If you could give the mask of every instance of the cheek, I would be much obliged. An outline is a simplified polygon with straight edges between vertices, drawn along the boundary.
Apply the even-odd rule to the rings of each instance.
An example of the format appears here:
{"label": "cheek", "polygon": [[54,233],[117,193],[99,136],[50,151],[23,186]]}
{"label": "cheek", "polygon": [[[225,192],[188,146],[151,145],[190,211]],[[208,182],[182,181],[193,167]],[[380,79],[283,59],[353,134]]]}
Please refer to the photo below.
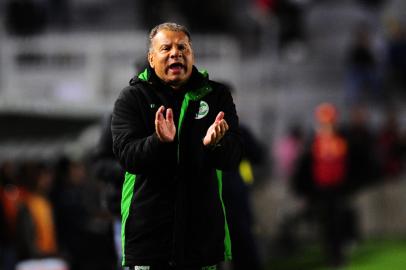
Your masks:
{"label": "cheek", "polygon": [[187,59],[188,65],[192,66],[194,63],[194,59],[193,55],[189,55],[188,57],[187,55]]}
{"label": "cheek", "polygon": [[157,66],[158,66],[163,69],[165,68],[167,62],[167,58],[165,57],[159,57],[157,60]]}

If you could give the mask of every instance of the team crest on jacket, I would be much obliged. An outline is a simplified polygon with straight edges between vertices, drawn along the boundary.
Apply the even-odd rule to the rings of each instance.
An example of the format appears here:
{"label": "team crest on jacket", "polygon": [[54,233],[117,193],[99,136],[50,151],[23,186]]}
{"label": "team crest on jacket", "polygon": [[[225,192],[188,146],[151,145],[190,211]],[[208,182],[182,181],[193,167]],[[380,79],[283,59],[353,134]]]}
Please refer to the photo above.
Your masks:
{"label": "team crest on jacket", "polygon": [[195,119],[200,119],[204,117],[208,114],[209,110],[209,105],[204,101],[200,101],[200,104],[199,109],[195,116]]}

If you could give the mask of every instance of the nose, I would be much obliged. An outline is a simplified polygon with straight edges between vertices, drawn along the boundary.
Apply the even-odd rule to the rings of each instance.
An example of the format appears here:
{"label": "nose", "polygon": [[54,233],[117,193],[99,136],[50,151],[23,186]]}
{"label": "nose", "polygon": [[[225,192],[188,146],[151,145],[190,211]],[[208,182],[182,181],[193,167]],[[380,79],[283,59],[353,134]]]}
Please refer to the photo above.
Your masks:
{"label": "nose", "polygon": [[182,51],[175,46],[171,49],[170,53],[170,57],[173,58],[177,58],[181,56],[182,55]]}

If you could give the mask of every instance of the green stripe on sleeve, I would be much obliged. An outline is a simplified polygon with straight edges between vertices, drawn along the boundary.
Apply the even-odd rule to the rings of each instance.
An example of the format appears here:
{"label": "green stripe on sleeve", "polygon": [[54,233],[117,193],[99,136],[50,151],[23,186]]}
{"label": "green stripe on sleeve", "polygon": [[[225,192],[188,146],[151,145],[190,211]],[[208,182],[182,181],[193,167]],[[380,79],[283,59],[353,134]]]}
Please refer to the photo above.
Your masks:
{"label": "green stripe on sleeve", "polygon": [[226,216],[226,212],[225,207],[222,196],[222,171],[220,170],[216,170],[216,171],[218,182],[219,195],[222,206],[224,216],[225,236],[224,243],[225,247],[224,258],[225,261],[228,261],[232,259],[231,242],[231,240],[228,225]]}
{"label": "green stripe on sleeve", "polygon": [[136,179],[136,175],[126,172],[123,186],[121,204],[122,227],[121,229],[122,247],[122,264],[124,267],[125,261],[125,232],[126,222],[128,218],[130,210],[131,203]]}

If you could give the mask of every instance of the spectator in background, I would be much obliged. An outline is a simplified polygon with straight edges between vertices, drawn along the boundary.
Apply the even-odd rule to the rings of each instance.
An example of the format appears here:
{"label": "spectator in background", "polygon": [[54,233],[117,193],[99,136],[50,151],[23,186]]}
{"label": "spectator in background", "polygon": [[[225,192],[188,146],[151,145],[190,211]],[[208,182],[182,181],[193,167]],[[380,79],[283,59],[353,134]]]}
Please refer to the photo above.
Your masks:
{"label": "spectator in background", "polygon": [[109,209],[116,216],[120,217],[121,188],[122,188],[124,173],[120,165],[116,159],[113,152],[113,144],[112,140],[111,127],[111,119],[112,115],[110,113],[103,118],[102,124],[101,128],[102,128],[100,139],[95,150],[93,162],[92,167],[94,171],[96,177],[100,180],[113,186],[111,196],[108,200]]}
{"label": "spectator in background", "polygon": [[387,54],[387,79],[389,84],[389,88],[394,90],[398,92],[405,93],[406,81],[406,34],[405,27],[400,24],[400,22],[393,20],[389,25],[389,34]]}
{"label": "spectator in background", "polygon": [[307,1],[281,0],[275,0],[274,9],[275,15],[278,19],[279,25],[279,42],[281,49],[289,46],[296,42],[304,42],[306,37],[305,34],[305,26],[303,16],[304,3]]}
{"label": "spectator in background", "polygon": [[0,201],[0,263],[1,269],[11,269],[8,267],[6,267],[5,260],[5,254],[7,246],[6,239],[7,235],[6,228],[7,230],[6,223],[6,219],[4,211],[3,201],[1,199]]}
{"label": "spectator in background", "polygon": [[233,250],[232,267],[233,270],[247,269],[258,270],[262,268],[257,243],[253,231],[255,222],[255,218],[252,210],[250,189],[254,182],[254,169],[253,165],[260,165],[264,163],[265,159],[264,147],[252,133],[248,128],[240,124],[240,130],[243,143],[244,153],[238,170],[228,171],[224,172],[223,179],[223,199],[227,210],[226,214],[228,223]]}
{"label": "spectator in background", "polygon": [[25,199],[27,192],[19,183],[17,176],[17,165],[12,161],[4,161],[0,167],[0,206],[2,209],[1,229],[0,254],[0,268],[4,270],[13,270],[17,259],[16,248],[16,243],[17,233],[16,235],[17,216],[18,210],[21,204]]}
{"label": "spectator in background", "polygon": [[[337,127],[338,116],[338,112],[335,106],[329,103],[323,103],[318,105],[315,111],[315,117],[317,124],[316,130],[304,152],[299,161],[297,169],[294,174],[292,180],[293,189],[295,193],[304,199],[305,207],[297,216],[287,221],[288,227],[297,226],[298,221],[303,218],[317,221],[323,241],[323,245],[328,265],[335,267],[341,267],[346,264],[347,257],[345,251],[346,246],[353,240],[357,226],[356,217],[350,200],[345,191],[348,184],[348,142],[344,136],[340,133]],[[295,230],[291,228],[288,228],[290,232]]]}
{"label": "spectator in background", "polygon": [[27,193],[23,201],[20,205],[17,217],[16,231],[17,237],[17,252],[19,261],[49,257],[54,257],[58,255],[58,250],[53,211],[53,207],[48,197],[53,181],[53,170],[45,164],[39,164],[29,162],[24,164],[21,177],[27,190]]}
{"label": "spectator in background", "polygon": [[[257,244],[254,233],[255,217],[252,209],[251,196],[251,188],[260,182],[256,169],[264,165],[266,158],[265,147],[246,125],[240,123],[239,128],[243,146],[243,153],[241,161],[237,169],[223,172],[223,186],[222,188],[224,204],[227,210],[226,214],[232,246],[233,257],[231,263],[231,270],[248,269],[257,270],[262,269],[261,260]],[[235,101],[237,98],[236,91],[229,82],[221,82],[229,88]]]}
{"label": "spectator in background", "polygon": [[401,133],[399,125],[397,112],[393,110],[387,110],[385,121],[383,126],[380,130],[378,134],[377,141],[377,156],[379,160],[380,167],[382,171],[382,176],[386,179],[395,179],[399,176],[402,171],[404,152],[404,148],[401,141]]}
{"label": "spectator in background", "polygon": [[[289,0],[254,0],[254,11],[256,11],[256,16],[259,24],[262,28],[261,35],[270,35],[272,32],[265,28],[276,27],[270,23],[270,19],[275,18],[277,23],[277,42],[279,51],[288,58],[288,60],[298,61],[302,60],[305,55],[305,48],[304,44],[306,40],[306,31],[304,18],[303,16],[306,4],[311,1],[305,0],[301,1]],[[264,37],[262,39],[272,43],[272,37]]]}
{"label": "spectator in background", "polygon": [[353,40],[349,47],[347,54],[347,72],[346,76],[347,82],[345,97],[350,104],[355,104],[372,100],[382,102],[383,95],[380,80],[380,76],[378,69],[377,61],[373,51],[369,31],[365,25],[360,25],[353,34]]}
{"label": "spectator in background", "polygon": [[[113,233],[116,253],[118,259],[117,264],[120,268],[122,259],[121,226],[121,198],[123,182],[125,173],[115,156],[113,152],[113,142],[111,128],[112,112],[103,117],[101,123],[101,135],[93,154],[91,167],[96,179],[104,183],[106,191],[105,194],[108,208],[113,217]],[[148,65],[147,61],[143,58],[137,60],[134,64],[135,71],[138,73],[144,70]]]}
{"label": "spectator in background", "polygon": [[377,162],[376,143],[376,139],[371,130],[369,123],[369,113],[366,106],[358,104],[351,107],[349,115],[349,123],[344,129],[344,133],[348,143],[348,182],[346,186],[346,192],[353,194],[370,186],[380,179],[381,171],[379,167],[379,163]]}
{"label": "spectator in background", "polygon": [[83,160],[72,160],[64,158],[59,166],[59,170],[63,172],[60,176],[61,185],[54,194],[55,202],[55,211],[57,215],[57,220],[58,236],[61,250],[66,258],[72,270],[94,269],[107,270],[112,270],[116,269],[116,263],[117,259],[115,255],[112,228],[111,215],[101,204],[100,189],[96,182],[89,176],[86,164]]}
{"label": "spectator in background", "polygon": [[124,176],[124,172],[114,155],[112,145],[113,145],[111,129],[111,113],[104,117],[101,126],[101,136],[96,148],[95,151],[92,162],[92,168],[96,178],[104,183],[107,191],[105,192],[108,208],[113,217],[112,222],[116,254],[118,259],[117,266],[121,265],[122,254],[121,253],[121,195]]}
{"label": "spectator in background", "polygon": [[294,171],[296,167],[297,160],[302,153],[303,149],[304,141],[304,136],[303,132],[302,127],[297,124],[294,124],[288,128],[287,134],[283,136],[275,142],[273,147],[274,153],[276,176],[281,178],[287,181],[291,178]]}

